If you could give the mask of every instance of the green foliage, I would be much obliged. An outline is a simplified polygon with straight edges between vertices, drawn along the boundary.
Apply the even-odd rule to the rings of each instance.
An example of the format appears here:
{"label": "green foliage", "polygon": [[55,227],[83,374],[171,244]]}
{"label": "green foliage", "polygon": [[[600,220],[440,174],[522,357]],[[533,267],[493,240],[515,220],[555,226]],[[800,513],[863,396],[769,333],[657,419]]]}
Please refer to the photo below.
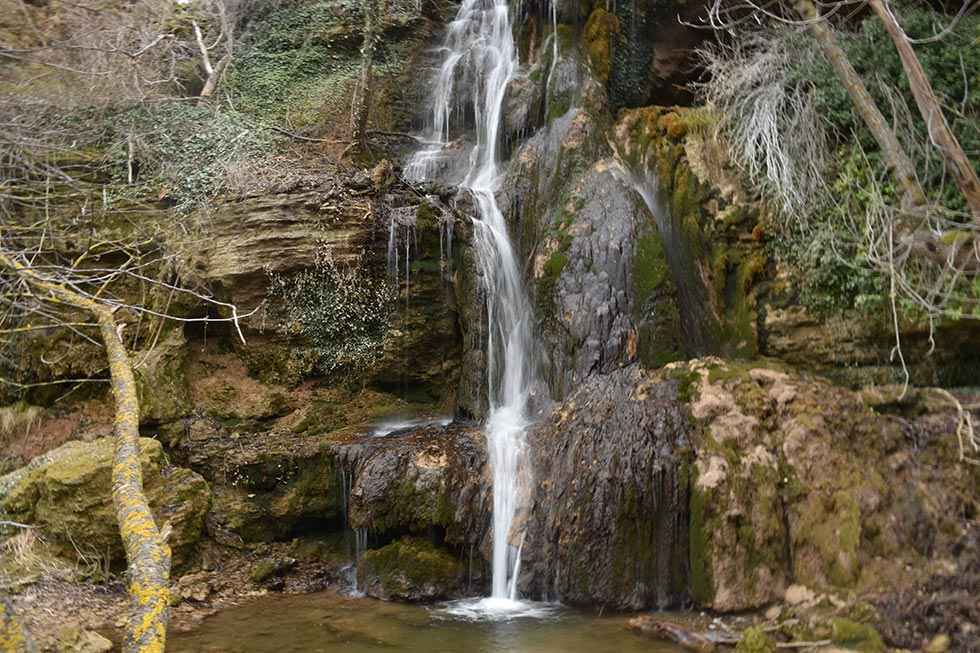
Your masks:
{"label": "green foliage", "polygon": [[776,653],[776,647],[773,641],[765,632],[762,627],[756,626],[746,629],[736,647],[736,653]]}
{"label": "green foliage", "polygon": [[831,620],[832,632],[832,640],[834,644],[848,649],[870,653],[877,653],[886,649],[880,636],[873,626],[862,624],[843,618],[835,618]]}
{"label": "green foliage", "polygon": [[[816,108],[836,136],[836,152],[826,176],[830,198],[802,224],[785,223],[774,247],[780,255],[808,273],[801,276],[801,300],[810,308],[826,314],[855,308],[879,314],[888,300],[888,278],[869,261],[864,248],[863,217],[877,204],[898,205],[900,196],[886,168],[877,145],[856,112],[851,99],[826,60],[821,57],[797,57],[787,82],[812,89]],[[948,212],[963,211],[965,198],[945,174],[936,150],[929,144],[926,127],[912,96],[899,56],[881,21],[872,14],[862,21],[857,31],[839,33],[840,41],[852,64],[865,81],[879,108],[898,125],[897,132],[915,162],[926,193]],[[916,53],[943,107],[948,121],[968,156],[980,152],[980,48],[976,47],[980,33],[980,16],[967,16],[951,34],[936,42],[915,44]],[[927,38],[951,20],[924,7],[898,6],[898,20],[912,38]],[[953,307],[945,317],[955,318],[958,304],[972,311],[976,305],[968,280],[959,279],[960,287],[952,288]],[[907,318],[923,317],[923,311],[910,298],[899,296],[898,307]],[[811,47],[806,31],[789,35],[795,49]],[[894,112],[896,97],[907,105]]]}
{"label": "green foliage", "polygon": [[397,297],[396,287],[389,281],[365,276],[355,267],[341,267],[328,258],[323,258],[313,267],[287,277],[272,275],[271,294],[282,301],[284,312],[279,327],[284,333],[307,338],[317,355],[316,367],[321,373],[340,376],[354,375],[365,370],[380,357],[391,322]]}
{"label": "green foliage", "polygon": [[[238,160],[261,154],[276,140],[271,132],[255,128],[236,112],[220,112],[204,106],[176,102],[137,107],[106,117],[112,132],[107,154],[116,192],[135,196],[160,195],[172,200],[180,212],[190,210],[223,190],[225,168]],[[128,137],[133,134],[136,162],[139,168],[135,186],[127,186]]]}
{"label": "green foliage", "polygon": [[[258,19],[254,26],[251,39],[245,43],[226,81],[226,88],[233,94],[237,108],[270,121],[280,121],[286,117],[294,128],[306,127],[319,121],[344,123],[360,67],[363,20],[361,2],[354,0],[320,0],[293,4]],[[380,77],[397,70],[404,60],[405,52],[398,53],[397,39],[383,38],[375,55],[374,74]]]}
{"label": "green foliage", "polygon": [[[915,44],[915,51],[938,98],[953,131],[967,154],[980,152],[980,65],[980,14],[961,19],[955,30],[936,42]],[[928,141],[926,127],[916,106],[897,51],[881,20],[872,15],[862,22],[858,31],[840,33],[841,43],[850,61],[866,83],[877,105],[887,116],[895,101],[889,90],[896,92],[907,103],[917,143],[909,143],[909,149],[915,151]],[[791,83],[803,83],[814,88],[817,111],[834,130],[841,142],[848,142],[855,134],[874,164],[879,162],[877,145],[857,114],[850,98],[825,58],[799,58],[789,77]],[[928,38],[940,30],[952,19],[920,6],[899,5],[896,13],[901,25],[912,38]],[[927,191],[951,209],[963,208],[963,199],[953,183],[940,188],[943,181],[941,166],[934,165],[919,169]],[[804,32],[796,35],[796,47],[810,47]],[[980,171],[980,159],[974,158],[974,164]]]}
{"label": "green foliage", "polygon": [[357,23],[343,9],[343,3],[327,1],[295,5],[289,8],[274,12],[256,25],[252,42],[247,45],[228,78],[228,87],[235,94],[239,106],[245,111],[264,116],[279,116],[297,96],[314,85],[315,81],[337,65],[337,56],[333,49],[340,43],[351,53],[356,52],[359,39],[348,25]]}

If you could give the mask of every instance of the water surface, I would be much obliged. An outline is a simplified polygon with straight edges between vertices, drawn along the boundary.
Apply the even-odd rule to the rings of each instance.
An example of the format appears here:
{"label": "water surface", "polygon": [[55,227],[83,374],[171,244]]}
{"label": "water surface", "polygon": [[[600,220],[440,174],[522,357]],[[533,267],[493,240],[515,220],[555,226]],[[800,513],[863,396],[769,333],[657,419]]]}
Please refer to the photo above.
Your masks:
{"label": "water surface", "polygon": [[680,653],[683,649],[634,634],[625,628],[626,616],[598,617],[558,608],[547,618],[522,618],[500,621],[475,621],[450,617],[440,609],[362,599],[355,599],[322,593],[306,595],[270,595],[241,606],[224,610],[208,619],[194,632],[171,635],[167,650],[173,653],[295,653],[303,652],[398,653]]}

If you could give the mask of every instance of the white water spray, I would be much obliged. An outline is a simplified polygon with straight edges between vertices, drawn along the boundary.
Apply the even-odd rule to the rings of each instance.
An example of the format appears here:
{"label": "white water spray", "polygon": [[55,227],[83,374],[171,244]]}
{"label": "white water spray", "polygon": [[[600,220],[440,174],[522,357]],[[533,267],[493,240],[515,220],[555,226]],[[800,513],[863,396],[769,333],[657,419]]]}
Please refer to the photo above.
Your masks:
{"label": "white water spray", "polygon": [[500,181],[497,159],[501,113],[506,88],[518,66],[507,0],[464,0],[454,21],[450,25],[442,50],[443,60],[436,81],[427,141],[433,143],[413,157],[405,170],[410,178],[429,179],[436,173],[446,159],[450,135],[450,118],[457,107],[454,88],[469,88],[476,129],[476,142],[469,154],[468,167],[461,185],[473,193],[479,213],[479,221],[474,221],[477,259],[487,295],[489,416],[485,427],[493,476],[493,574],[491,599],[460,607],[459,613],[469,617],[472,612],[515,612],[529,607],[516,601],[521,548],[511,543],[511,532],[518,508],[519,478],[526,455],[525,431],[529,423],[528,404],[535,372],[531,360],[531,323],[533,316],[506,224],[494,195]]}

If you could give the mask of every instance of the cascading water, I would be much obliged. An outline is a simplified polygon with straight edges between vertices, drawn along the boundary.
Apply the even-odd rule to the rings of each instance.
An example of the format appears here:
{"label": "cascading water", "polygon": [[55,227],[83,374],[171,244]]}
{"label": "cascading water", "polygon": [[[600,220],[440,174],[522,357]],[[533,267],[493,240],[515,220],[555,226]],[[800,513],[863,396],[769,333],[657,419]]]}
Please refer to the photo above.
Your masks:
{"label": "cascading water", "polygon": [[518,507],[519,477],[525,462],[525,431],[529,423],[528,406],[535,374],[530,353],[532,308],[523,285],[519,265],[494,193],[500,181],[497,158],[502,105],[507,86],[517,68],[517,55],[513,40],[509,8],[506,0],[464,0],[454,21],[450,25],[442,51],[444,56],[435,84],[427,148],[413,156],[406,169],[407,176],[419,180],[431,179],[445,165],[450,136],[450,118],[458,107],[455,89],[470,90],[477,139],[469,154],[468,164],[460,185],[472,192],[481,219],[474,221],[477,260],[487,294],[489,415],[485,426],[493,478],[493,576],[491,597],[460,609],[471,614],[510,613],[528,608],[516,600],[521,547],[512,545],[511,533]]}

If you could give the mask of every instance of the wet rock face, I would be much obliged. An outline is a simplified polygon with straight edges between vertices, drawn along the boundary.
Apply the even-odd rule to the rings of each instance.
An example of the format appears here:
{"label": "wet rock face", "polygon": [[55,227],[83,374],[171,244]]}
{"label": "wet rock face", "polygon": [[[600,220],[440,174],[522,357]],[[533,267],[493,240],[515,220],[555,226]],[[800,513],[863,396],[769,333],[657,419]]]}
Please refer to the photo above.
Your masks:
{"label": "wet rock face", "polygon": [[433,529],[440,530],[446,541],[461,547],[465,545],[482,546],[488,532],[491,502],[483,429],[471,426],[451,425],[416,428],[382,437],[362,437],[336,448],[346,472],[352,480],[348,494],[347,516],[350,527],[382,532],[427,534]]}
{"label": "wet rock face", "polygon": [[[576,49],[565,49],[553,69],[545,64],[548,124],[517,148],[508,167],[502,202],[518,247],[531,261],[532,293],[541,335],[541,364],[551,397],[560,399],[591,374],[608,372],[630,360],[635,353],[632,276],[633,246],[638,226],[649,220],[638,197],[619,180],[603,135],[606,106],[603,88]],[[546,62],[552,51],[545,46],[542,56]]]}
{"label": "wet rock face", "polygon": [[[118,565],[125,560],[112,501],[112,475],[114,443],[112,438],[103,438],[90,442],[72,441],[36,459],[29,465],[0,478],[0,513],[13,520],[37,526],[62,556],[73,560],[80,554],[96,559],[108,556],[108,563]],[[178,567],[187,561],[201,536],[211,498],[208,484],[201,476],[188,469],[167,465],[161,444],[156,440],[140,438],[140,458],[146,495],[158,525],[170,523],[171,533],[168,542],[172,548],[174,565]]]}
{"label": "wet rock face", "polygon": [[648,2],[616,3],[611,11],[617,19],[617,29],[610,34],[611,54],[609,89],[611,103],[616,109],[654,104],[685,104],[691,101],[690,92],[683,87],[697,73],[690,51],[705,39],[704,32],[685,25],[680,21],[697,23],[698,15],[703,16],[705,2]]}
{"label": "wet rock face", "polygon": [[555,268],[563,262],[554,283],[554,313],[545,340],[551,353],[549,378],[557,396],[563,396],[583,380],[593,374],[609,372],[632,358],[631,341],[635,334],[632,312],[632,266],[638,219],[643,221],[643,209],[638,206],[635,195],[613,173],[610,161],[604,159],[591,168],[571,190],[571,201],[577,207],[567,231],[570,241],[565,252],[558,250],[545,262],[542,270],[543,278],[556,274]]}
{"label": "wet rock face", "polygon": [[648,378],[636,366],[589,379],[529,435],[535,475],[524,547],[521,587],[533,595],[557,598],[566,603],[630,610],[678,604],[686,593],[687,533],[686,525],[687,483],[683,450],[687,445],[689,417],[677,394],[677,381]]}

